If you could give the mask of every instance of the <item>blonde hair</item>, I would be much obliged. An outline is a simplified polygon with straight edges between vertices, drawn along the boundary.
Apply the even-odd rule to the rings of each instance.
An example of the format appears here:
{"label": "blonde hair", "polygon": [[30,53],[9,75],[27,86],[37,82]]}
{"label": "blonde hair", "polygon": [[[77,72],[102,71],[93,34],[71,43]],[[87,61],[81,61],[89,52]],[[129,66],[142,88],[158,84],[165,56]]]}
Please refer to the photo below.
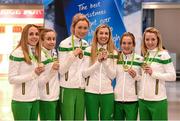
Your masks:
{"label": "blonde hair", "polygon": [[159,51],[164,50],[162,44],[163,46],[162,42],[162,38],[160,33],[159,30],[155,29],[157,28],[151,27],[147,27],[149,28],[146,28],[143,34],[143,39],[141,47],[141,51],[143,56],[145,56],[147,52],[147,48],[148,49],[145,44],[145,39],[146,33],[154,33],[156,35],[158,42],[157,41],[157,46],[158,50],[161,50]]}
{"label": "blonde hair", "polygon": [[120,45],[122,45],[123,38],[126,37],[130,37],[132,39],[134,47],[136,45],[135,38],[135,36],[130,32],[127,32],[123,33],[123,34],[120,40]]}
{"label": "blonde hair", "polygon": [[[133,44],[135,48],[136,43],[135,40],[135,36],[130,32],[124,32],[122,36],[121,35],[120,44],[121,47],[123,39],[125,37],[130,37],[133,43]],[[118,60],[121,61],[123,60],[122,53],[122,51],[119,51],[118,54]]]}
{"label": "blonde hair", "polygon": [[[17,49],[19,47],[23,48],[22,49],[25,61],[27,64],[32,64],[31,60],[29,56],[28,43],[28,35],[29,37],[28,32],[31,27],[34,27],[38,29],[38,30],[39,32],[39,27],[33,24],[27,24],[23,29],[21,35],[20,41],[16,48],[15,49]],[[35,48],[35,55],[38,61],[39,63],[40,61],[40,52],[41,54],[40,49],[40,42],[39,40]]]}
{"label": "blonde hair", "polygon": [[54,32],[56,36],[57,36],[56,32],[52,29],[44,28],[42,30],[41,28],[40,35],[40,40],[43,41],[44,41],[44,39],[45,35],[49,32]]}
{"label": "blonde hair", "polygon": [[103,25],[98,26],[95,31],[94,34],[91,47],[91,64],[95,63],[95,62],[97,58],[97,51],[98,47],[97,46],[98,40],[97,35],[100,29],[103,28],[108,28],[109,32],[109,39],[107,43],[107,51],[110,53],[114,54],[115,46],[113,41],[112,36],[111,30],[109,26],[105,24],[101,24]]}
{"label": "blonde hair", "polygon": [[90,23],[88,19],[84,14],[78,13],[74,15],[72,20],[71,29],[71,33],[74,34],[75,32],[75,28],[76,24],[80,21],[86,21],[88,24],[88,28],[90,25]]}

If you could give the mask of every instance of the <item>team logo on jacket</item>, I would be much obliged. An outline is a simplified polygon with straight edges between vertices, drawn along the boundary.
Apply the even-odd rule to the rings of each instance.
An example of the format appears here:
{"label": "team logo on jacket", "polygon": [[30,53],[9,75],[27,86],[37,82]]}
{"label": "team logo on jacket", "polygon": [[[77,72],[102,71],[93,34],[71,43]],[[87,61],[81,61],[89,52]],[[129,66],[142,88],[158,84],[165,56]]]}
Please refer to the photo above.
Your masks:
{"label": "team logo on jacket", "polygon": [[161,57],[163,55],[158,55],[158,57]]}

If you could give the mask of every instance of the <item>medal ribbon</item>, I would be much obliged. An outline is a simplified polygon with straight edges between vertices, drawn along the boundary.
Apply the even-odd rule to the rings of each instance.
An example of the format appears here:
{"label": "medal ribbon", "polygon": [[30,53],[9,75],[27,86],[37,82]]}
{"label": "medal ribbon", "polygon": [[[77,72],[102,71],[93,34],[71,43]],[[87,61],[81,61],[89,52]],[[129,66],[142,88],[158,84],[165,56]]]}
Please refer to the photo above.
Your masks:
{"label": "medal ribbon", "polygon": [[124,60],[123,53],[121,55],[123,64],[123,68],[126,69],[128,68],[129,69],[132,68],[133,63],[134,59],[134,51],[131,59],[131,61],[130,68],[129,68],[127,62],[127,58],[126,61]]}
{"label": "medal ribbon", "polygon": [[44,53],[46,58],[51,60],[55,60],[54,59],[50,54],[49,56],[48,51],[43,48],[42,49],[43,53]]}
{"label": "medal ribbon", "polygon": [[[72,49],[75,50],[74,37],[74,35],[72,35]],[[82,40],[80,38],[80,47],[82,50]]]}
{"label": "medal ribbon", "polygon": [[152,59],[149,58],[149,54],[150,55],[148,51],[145,56],[144,64],[151,64],[153,62],[159,51],[159,49],[155,54]]}
{"label": "medal ribbon", "polygon": [[38,62],[36,56],[35,58],[35,54],[33,54],[33,51],[32,48],[29,54],[29,56],[32,61],[32,62],[37,63]]}

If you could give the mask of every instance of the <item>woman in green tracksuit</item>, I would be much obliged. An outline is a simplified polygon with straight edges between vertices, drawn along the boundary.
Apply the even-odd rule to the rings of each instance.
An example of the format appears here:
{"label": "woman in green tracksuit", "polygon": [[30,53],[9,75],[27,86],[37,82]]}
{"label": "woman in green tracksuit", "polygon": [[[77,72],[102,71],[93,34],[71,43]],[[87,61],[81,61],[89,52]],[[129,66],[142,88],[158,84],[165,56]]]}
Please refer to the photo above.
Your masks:
{"label": "woman in green tracksuit", "polygon": [[[83,77],[86,78],[86,88],[85,92],[86,92],[85,96],[86,108],[86,112],[87,120],[112,120],[113,118],[114,102],[114,96],[112,84],[112,80],[115,78],[116,70],[115,68],[117,59],[115,59],[115,54],[117,57],[117,53],[112,39],[112,35],[110,27],[104,24],[103,24],[96,28],[92,42],[92,46],[87,48],[86,49],[84,55],[85,53],[85,59],[83,63],[84,70],[83,71]],[[100,111],[100,116],[99,113],[99,109]]]}
{"label": "woman in green tracksuit", "polygon": [[44,66],[39,65],[40,59],[40,52],[39,33],[38,26],[31,24],[27,24],[23,29],[20,41],[18,45],[13,51],[10,55],[9,70],[9,82],[14,85],[13,86],[12,103],[11,103],[13,115],[15,120],[36,120],[38,119],[39,105],[39,90],[38,88],[39,76],[44,70]]}
{"label": "woman in green tracksuit", "polygon": [[72,35],[67,38],[60,43],[59,48],[59,62],[61,66],[59,69],[60,75],[60,99],[61,119],[64,120],[84,120],[84,109],[85,111],[84,102],[84,94],[85,82],[83,78],[82,77],[82,71],[83,65],[82,67],[83,57],[83,51],[88,45],[88,43],[83,38],[87,35],[90,24],[88,20],[85,15],[78,13],[73,18],[71,27],[71,31]]}
{"label": "woman in green tracksuit", "polygon": [[42,46],[41,51],[41,61],[45,66],[45,71],[41,74],[39,83],[40,101],[40,120],[58,120],[58,117],[55,117],[59,115],[58,113],[59,113],[57,109],[60,107],[58,107],[59,95],[59,80],[58,76],[59,64],[57,60],[57,54],[54,48],[55,48],[56,42],[56,34],[54,30],[44,28],[40,33],[41,42]]}
{"label": "woman in green tracksuit", "polygon": [[138,110],[138,82],[136,82],[140,79],[140,75],[141,65],[143,61],[143,57],[142,57],[134,52],[135,46],[135,38],[133,34],[129,32],[125,32],[122,36],[120,42],[120,46],[122,50],[119,53],[119,55],[116,70],[116,83],[114,91],[115,97],[115,110],[114,119],[117,120],[137,120]]}
{"label": "woman in green tracksuit", "polygon": [[176,75],[174,67],[170,56],[169,55],[168,51],[163,49],[162,44],[162,40],[161,36],[159,32],[156,28],[150,27],[145,30],[145,31],[143,35],[142,48],[142,53],[144,57],[144,62],[142,68],[143,68],[142,79],[140,82],[139,103],[140,120],[167,120],[168,118],[167,95],[166,97],[165,81],[175,81],[176,79]]}

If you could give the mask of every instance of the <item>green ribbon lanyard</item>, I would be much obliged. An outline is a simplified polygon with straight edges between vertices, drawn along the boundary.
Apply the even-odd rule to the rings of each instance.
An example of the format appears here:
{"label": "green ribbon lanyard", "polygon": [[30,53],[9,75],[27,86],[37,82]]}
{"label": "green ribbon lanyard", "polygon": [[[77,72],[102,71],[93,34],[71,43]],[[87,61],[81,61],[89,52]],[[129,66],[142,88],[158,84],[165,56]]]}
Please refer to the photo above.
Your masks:
{"label": "green ribbon lanyard", "polygon": [[[150,60],[149,55],[150,55],[148,51],[145,56],[145,60],[143,64],[143,67],[147,66],[149,64],[150,66],[151,64],[154,60],[159,51],[159,49],[155,54],[153,58]],[[158,95],[159,85],[159,79],[156,79],[155,91],[155,95]],[[148,63],[148,62],[149,62],[150,63]]]}
{"label": "green ribbon lanyard", "polygon": [[32,52],[32,49],[31,52],[29,54],[30,59],[34,62],[37,63],[37,59],[36,58]]}
{"label": "green ribbon lanyard", "polygon": [[43,47],[42,49],[43,53],[44,53],[46,58],[52,60],[54,60],[54,58],[48,54],[47,49],[46,51]]}
{"label": "green ribbon lanyard", "polygon": [[[74,35],[72,35],[72,49],[75,50],[74,37]],[[81,40],[80,47],[82,50],[82,40],[80,39]]]}
{"label": "green ribbon lanyard", "polygon": [[123,63],[123,68],[126,73],[129,69],[131,69],[133,64],[134,58],[134,53],[133,51],[133,56],[131,60],[130,67],[129,67],[126,59],[126,63],[123,56],[123,52],[122,55],[121,54],[122,57],[122,63],[123,61],[122,65]]}
{"label": "green ribbon lanyard", "polygon": [[[72,49],[75,50],[74,39],[74,35],[72,35]],[[80,60],[81,59],[83,58],[83,54],[82,53],[78,55]],[[82,40],[80,38],[81,44],[80,42],[80,47],[82,50]]]}
{"label": "green ribbon lanyard", "polygon": [[104,51],[107,50],[102,47],[104,46],[101,46],[98,50],[98,46],[96,49],[96,54],[99,55],[99,53]]}
{"label": "green ribbon lanyard", "polygon": [[149,55],[149,52],[146,53],[145,58],[144,64],[146,64],[147,66],[147,64],[151,65],[152,61],[153,62],[159,51],[159,49],[155,54],[153,58],[151,60],[149,57],[150,53]]}

